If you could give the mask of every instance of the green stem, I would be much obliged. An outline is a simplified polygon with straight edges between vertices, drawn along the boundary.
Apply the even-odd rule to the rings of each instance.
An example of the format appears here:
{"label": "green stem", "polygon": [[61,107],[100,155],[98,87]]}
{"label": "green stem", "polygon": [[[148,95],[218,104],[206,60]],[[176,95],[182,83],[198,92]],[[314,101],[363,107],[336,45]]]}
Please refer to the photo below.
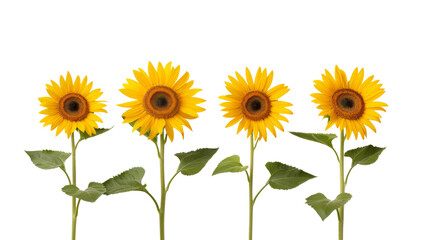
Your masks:
{"label": "green stem", "polygon": [[338,162],[340,162],[340,160],[337,152],[333,147],[332,149],[334,152],[336,156]]}
{"label": "green stem", "polygon": [[66,170],[64,169],[66,168],[61,167],[60,168],[65,174],[67,178],[70,185],[72,184],[71,180]]}
{"label": "green stem", "polygon": [[[339,163],[340,165],[340,194],[345,192],[344,170],[344,149],[345,137],[344,130],[341,131],[340,159]],[[344,206],[339,209],[338,219],[339,221],[339,240],[343,240],[344,219]]]}
{"label": "green stem", "polygon": [[166,140],[164,136],[164,131],[163,131],[160,138],[160,149],[159,154],[160,164],[160,168],[161,188],[161,199],[159,213],[160,233],[160,240],[165,240],[164,231],[165,209],[166,195],[165,179],[164,162],[164,149]]}
{"label": "green stem", "polygon": [[352,167],[351,167],[348,172],[345,179],[345,184],[343,185],[347,186],[348,180],[350,174],[352,169],[354,168]]}
{"label": "green stem", "polygon": [[256,195],[253,200],[253,203],[255,203],[257,198],[263,190],[267,187],[269,183],[267,182],[260,190]]}
{"label": "green stem", "polygon": [[158,145],[156,142],[155,145],[157,149],[157,154],[159,158],[161,158],[160,154],[160,150]]}
{"label": "green stem", "polygon": [[77,219],[79,208],[81,200],[80,198],[77,203],[75,215],[76,220]]}
{"label": "green stem", "polygon": [[252,131],[250,138],[250,159],[249,178],[249,240],[252,240],[253,236],[253,208],[254,204],[253,195],[253,172],[254,152],[255,148],[254,143],[254,136]]}
{"label": "green stem", "polygon": [[158,204],[156,200],[153,196],[154,195],[150,194],[150,192],[146,190],[147,191],[143,191],[147,194],[148,194],[148,195],[153,201],[155,205],[158,212],[159,214],[160,209]]}
{"label": "green stem", "polygon": [[166,192],[167,193],[170,187],[170,185],[175,177],[177,176],[179,172],[176,172],[170,180],[167,185]]}
{"label": "green stem", "polygon": [[[75,142],[74,133],[71,134],[72,155],[72,184],[75,185],[76,185],[76,147]],[[72,197],[72,240],[75,240],[76,238],[76,230],[77,212],[76,197]]]}

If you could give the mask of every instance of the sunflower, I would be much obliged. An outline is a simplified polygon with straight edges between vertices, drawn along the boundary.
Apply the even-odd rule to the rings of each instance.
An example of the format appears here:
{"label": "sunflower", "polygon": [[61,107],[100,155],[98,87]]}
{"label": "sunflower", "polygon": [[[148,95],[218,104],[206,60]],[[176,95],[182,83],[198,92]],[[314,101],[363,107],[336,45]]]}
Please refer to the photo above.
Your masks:
{"label": "sunflower", "polygon": [[282,131],[285,131],[279,120],[288,122],[288,119],[280,114],[292,114],[291,110],[286,108],[293,105],[288,102],[277,100],[290,90],[288,87],[281,84],[269,89],[273,79],[273,70],[267,76],[267,70],[259,68],[256,74],[254,82],[248,67],[246,69],[246,80],[236,71],[236,78],[228,76],[230,82],[225,82],[227,90],[231,93],[228,95],[220,96],[220,99],[227,101],[220,104],[224,109],[221,110],[227,112],[223,117],[234,118],[225,127],[229,127],[239,122],[238,127],[237,134],[243,129],[248,130],[247,138],[254,132],[254,138],[267,140],[267,127],[276,138],[276,133],[275,126]]}
{"label": "sunflower", "polygon": [[353,131],[356,140],[360,132],[363,140],[367,135],[366,125],[376,133],[376,129],[370,120],[380,122],[381,115],[377,111],[385,111],[384,107],[389,105],[376,100],[383,95],[385,91],[381,88],[382,84],[377,80],[373,81],[374,76],[370,76],[364,82],[364,68],[358,71],[358,67],[354,70],[349,81],[346,76],[345,72],[336,65],[335,72],[335,78],[331,75],[329,71],[325,70],[325,75],[322,74],[323,81],[319,80],[314,81],[316,89],[321,93],[314,93],[310,95],[314,98],[313,102],[319,104],[318,109],[321,109],[320,116],[330,116],[326,130],[333,126],[333,123],[342,130],[346,130],[347,139],[349,139]]}
{"label": "sunflower", "polygon": [[123,113],[124,123],[130,123],[135,121],[133,128],[134,131],[140,128],[140,135],[144,134],[150,129],[149,139],[153,138],[158,134],[162,133],[164,127],[171,142],[174,138],[174,129],[178,130],[184,138],[183,125],[192,130],[192,129],[187,119],[194,119],[198,117],[198,112],[204,111],[204,108],[197,106],[197,104],[205,102],[203,99],[194,97],[195,94],[201,91],[201,89],[191,89],[194,80],[189,81],[189,73],[187,72],[179,78],[180,66],[172,67],[170,62],[163,66],[160,62],[156,70],[150,61],[148,67],[148,75],[143,69],[134,70],[134,75],[137,81],[131,79],[127,79],[127,83],[123,84],[124,88],[119,90],[122,94],[136,100],[118,105],[122,107],[131,108]]}
{"label": "sunflower", "polygon": [[103,93],[98,89],[91,90],[93,83],[87,83],[87,79],[86,75],[82,81],[78,75],[74,83],[69,72],[67,72],[66,79],[61,75],[59,85],[55,82],[51,80],[52,85],[46,84],[47,90],[49,97],[39,97],[40,105],[46,108],[39,113],[46,115],[40,122],[44,123],[44,126],[51,125],[51,131],[56,128],[56,134],[57,136],[64,130],[68,138],[77,129],[90,135],[95,134],[95,128],[98,127],[96,122],[102,123],[102,119],[95,114],[97,112],[103,112],[107,113],[107,111],[103,109],[106,105],[100,101],[96,101]]}

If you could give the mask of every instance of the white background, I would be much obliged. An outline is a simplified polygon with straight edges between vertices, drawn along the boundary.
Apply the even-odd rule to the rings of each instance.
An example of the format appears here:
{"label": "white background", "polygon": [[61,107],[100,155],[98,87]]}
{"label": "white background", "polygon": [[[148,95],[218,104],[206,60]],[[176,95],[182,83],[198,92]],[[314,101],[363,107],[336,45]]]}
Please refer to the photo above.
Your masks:
{"label": "white background", "polygon": [[[389,104],[386,113],[382,113],[382,124],[376,123],[377,133],[370,131],[366,140],[346,141],[346,149],[370,144],[388,147],[374,165],[355,167],[346,190],[354,196],[345,209],[345,239],[428,239],[427,173],[429,165],[426,151],[428,130],[427,101],[429,55],[428,8],[423,1],[214,1],[135,2],[120,1],[51,1],[0,1],[0,120],[2,141],[0,151],[0,239],[69,239],[71,228],[71,199],[60,190],[67,182],[61,170],[41,170],[34,166],[23,150],[55,149],[70,152],[70,143],[63,132],[58,138],[48,127],[42,128],[38,97],[47,96],[45,85],[70,71],[73,77],[87,75],[104,93],[100,99],[108,101],[107,114],[100,114],[104,122],[101,127],[114,127],[110,132],[81,143],[78,150],[78,187],[85,188],[90,181],[103,181],[131,167],[142,166],[147,170],[143,181],[154,195],[159,199],[159,167],[153,144],[132,131],[129,126],[121,123],[121,114],[126,110],[116,105],[129,100],[118,91],[127,78],[133,78],[132,69],[147,68],[148,61],[181,65],[182,74],[188,70],[195,87],[204,89],[199,95],[208,101],[201,105],[207,109],[198,119],[190,121],[194,131],[186,131],[184,141],[176,134],[174,142],[166,146],[166,176],[173,175],[179,162],[174,153],[204,147],[220,147],[219,151],[199,174],[191,177],[180,175],[174,181],[167,197],[166,220],[166,239],[247,239],[247,183],[244,173],[210,176],[221,159],[239,153],[244,164],[248,164],[249,144],[244,133],[236,134],[237,125],[224,129],[229,120],[222,117],[219,95],[227,94],[224,83],[235,71],[244,72],[247,65],[254,75],[259,65],[274,71],[274,85],[284,83],[292,89],[282,99],[294,104],[290,123],[284,125],[286,131],[323,132],[326,122],[322,121],[309,95],[316,91],[312,84],[326,68],[332,72],[337,63],[350,76],[355,67],[365,67],[365,77],[373,75],[383,83],[386,93],[380,100]],[[264,165],[268,161],[281,161],[319,176],[290,191],[282,191],[266,188],[255,205],[254,239],[335,239],[337,235],[337,221],[335,212],[323,222],[312,208],[305,204],[305,198],[320,191],[331,199],[339,193],[338,165],[330,148],[297,138],[286,132],[260,143],[255,156],[255,191],[264,184],[269,175]],[[102,197],[95,203],[82,202],[78,220],[77,239],[158,239],[158,216],[151,200],[141,191]],[[327,132],[338,133],[333,127]]]}

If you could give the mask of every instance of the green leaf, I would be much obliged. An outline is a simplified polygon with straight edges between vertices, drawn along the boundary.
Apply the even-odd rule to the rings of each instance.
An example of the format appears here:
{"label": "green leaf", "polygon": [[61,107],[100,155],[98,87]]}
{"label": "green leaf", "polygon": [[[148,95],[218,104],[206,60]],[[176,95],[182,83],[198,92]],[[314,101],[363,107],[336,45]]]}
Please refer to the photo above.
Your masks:
{"label": "green leaf", "polygon": [[29,156],[30,157],[32,162],[38,167],[42,169],[52,169],[60,167],[60,168],[64,167],[64,163],[68,157],[70,157],[71,153],[67,153],[59,151],[45,150],[41,150],[43,151],[25,151]]}
{"label": "green leaf", "polygon": [[77,186],[73,185],[67,185],[61,189],[63,192],[70,196],[75,197],[88,202],[94,202],[104,193],[105,193],[106,189],[103,184],[94,182],[89,183],[89,184],[87,189],[83,191],[78,188]]}
{"label": "green leaf", "polygon": [[346,193],[342,193],[337,196],[335,200],[330,200],[325,197],[322,193],[318,193],[311,196],[306,199],[307,201],[306,203],[312,207],[318,214],[321,218],[323,220],[325,220],[334,210],[339,208],[343,206],[350,200],[352,196],[350,194]]}
{"label": "green leaf", "polygon": [[289,132],[292,134],[298,137],[308,140],[320,143],[325,145],[333,149],[332,140],[338,137],[334,134],[330,134],[312,133],[307,133],[293,132]]}
{"label": "green leaf", "polygon": [[352,167],[356,166],[358,164],[365,165],[369,165],[373,163],[377,160],[379,156],[385,148],[382,148],[376,147],[372,145],[367,146],[350,150],[345,153],[345,156],[352,158]]}
{"label": "green leaf", "polygon": [[112,129],[113,127],[111,128],[95,128],[96,133],[90,136],[87,132],[82,132],[82,131],[78,129],[78,130],[80,137],[79,141],[86,140],[86,139],[100,135]]}
{"label": "green leaf", "polygon": [[[157,144],[157,139],[159,134],[158,134],[152,139],[150,140],[156,144]],[[151,131],[150,128],[149,128],[147,132],[144,135],[144,136],[149,137]],[[137,120],[134,121],[129,123],[133,128],[134,126],[134,125]],[[141,127],[137,129],[138,132],[142,131],[141,130]],[[126,117],[122,116],[123,119],[126,119],[124,118]]]}
{"label": "green leaf", "polygon": [[211,158],[217,152],[218,148],[204,148],[185,153],[176,153],[175,156],[179,157],[180,163],[177,172],[180,172],[185,175],[192,175],[196,174],[202,170],[202,169]]}
{"label": "green leaf", "polygon": [[277,189],[285,190],[292,189],[296,187],[310,179],[314,178],[314,176],[306,172],[291,166],[278,162],[269,162],[265,165],[271,175],[268,181],[269,184],[272,188]]}
{"label": "green leaf", "polygon": [[105,181],[103,184],[106,189],[106,191],[104,194],[108,195],[131,191],[146,191],[146,184],[142,185],[141,182],[144,175],[146,171],[141,167],[135,167],[125,171],[120,174]]}
{"label": "green leaf", "polygon": [[243,166],[240,162],[240,157],[237,155],[233,155],[221,161],[218,165],[214,171],[212,175],[215,175],[220,173],[233,172],[240,172],[244,171],[249,167],[247,166]]}

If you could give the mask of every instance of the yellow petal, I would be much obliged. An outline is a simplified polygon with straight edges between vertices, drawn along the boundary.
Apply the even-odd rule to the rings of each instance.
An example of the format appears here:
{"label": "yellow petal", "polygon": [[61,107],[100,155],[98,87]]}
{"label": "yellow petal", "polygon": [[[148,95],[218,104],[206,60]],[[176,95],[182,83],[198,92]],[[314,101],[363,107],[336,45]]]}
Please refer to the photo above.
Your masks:
{"label": "yellow petal", "polygon": [[183,139],[184,137],[184,132],[182,124],[177,118],[173,117],[173,118],[168,119],[169,123],[173,126],[172,127],[176,129],[181,133]]}
{"label": "yellow petal", "polygon": [[56,95],[61,96],[65,95],[66,94],[66,90],[64,88],[64,92],[63,90],[57,83],[51,80],[51,82],[53,90],[56,94]]}
{"label": "yellow petal", "polygon": [[225,128],[227,128],[235,124],[241,120],[243,118],[239,117],[235,117],[237,118],[234,118],[227,124]]}
{"label": "yellow petal", "polygon": [[128,97],[135,99],[141,100],[140,101],[140,103],[143,99],[144,95],[140,92],[135,91],[135,90],[125,88],[123,89],[119,89],[119,91]]}
{"label": "yellow petal", "polygon": [[85,88],[81,91],[81,95],[85,97],[89,94],[92,88],[93,84],[93,82],[91,82],[85,86]]}
{"label": "yellow petal", "polygon": [[150,79],[152,84],[150,85],[159,85],[159,81],[157,72],[155,68],[154,67],[150,61],[148,64],[148,70]]}
{"label": "yellow petal", "polygon": [[263,120],[261,120],[257,122],[258,124],[258,128],[261,135],[264,139],[266,142],[267,140],[267,136],[266,127]]}
{"label": "yellow petal", "polygon": [[271,106],[276,107],[288,107],[292,106],[292,104],[288,102],[282,101],[274,101],[270,103],[273,105]]}
{"label": "yellow petal", "polygon": [[256,74],[255,79],[255,90],[256,90],[260,91],[262,89],[261,84],[262,86],[262,78],[261,67],[259,67]]}
{"label": "yellow petal", "polygon": [[186,84],[189,79],[189,74],[188,72],[184,72],[186,73],[173,85],[173,89],[177,89],[176,90],[181,88]]}
{"label": "yellow petal", "polygon": [[127,107],[129,108],[137,106],[141,104],[142,104],[142,102],[138,100],[134,101],[124,103],[118,104],[118,106],[123,107]]}
{"label": "yellow petal", "polygon": [[67,93],[69,93],[73,92],[73,81],[70,73],[68,72],[67,71],[66,79]]}
{"label": "yellow petal", "polygon": [[243,129],[245,125],[245,121],[247,121],[245,119],[241,118],[241,122],[240,120],[237,130],[237,134]]}
{"label": "yellow petal", "polygon": [[249,85],[246,82],[242,76],[237,72],[235,72],[238,82],[245,88],[245,91],[249,91],[250,89]]}
{"label": "yellow petal", "polygon": [[95,114],[91,113],[89,113],[87,117],[87,119],[88,119],[102,123],[103,122],[101,118]]}
{"label": "yellow petal", "polygon": [[272,83],[273,79],[273,71],[271,71],[267,78],[264,86],[262,90],[264,92],[266,92],[268,90]]}
{"label": "yellow petal", "polygon": [[248,85],[250,89],[251,90],[255,90],[255,88],[252,76],[248,68],[246,66],[246,78]]}
{"label": "yellow petal", "polygon": [[143,118],[144,120],[141,126],[140,133],[140,135],[144,135],[149,130],[153,124],[154,120],[154,118],[149,115],[146,115],[148,116]]}
{"label": "yellow petal", "polygon": [[77,93],[79,93],[80,85],[80,83],[81,81],[79,76],[77,76],[73,86],[73,88],[72,92]]}
{"label": "yellow petal", "polygon": [[[149,89],[151,85],[150,86],[150,81],[147,75],[144,71],[140,69],[140,71],[134,70],[133,69],[133,73],[136,79],[141,85],[144,89]],[[145,74],[142,73],[144,72]]]}
{"label": "yellow petal", "polygon": [[166,84],[166,74],[163,66],[159,61],[157,68],[158,78],[159,84],[164,85]]}
{"label": "yellow petal", "polygon": [[348,88],[347,78],[344,79],[341,71],[337,65],[335,67],[335,80],[337,88]]}
{"label": "yellow petal", "polygon": [[173,128],[167,119],[165,123],[165,127],[167,134],[167,135],[169,138],[171,142],[173,142],[174,136],[174,132]]}
{"label": "yellow petal", "polygon": [[178,78],[180,71],[180,66],[178,66],[172,69],[168,84],[167,86],[172,87],[175,83]]}
{"label": "yellow petal", "polygon": [[359,84],[358,73],[358,68],[355,68],[350,78],[349,84],[349,88],[353,89],[357,89]]}
{"label": "yellow petal", "polygon": [[92,102],[99,98],[103,93],[102,93],[100,89],[96,89],[94,90],[88,94],[86,98],[88,102]]}
{"label": "yellow petal", "polygon": [[172,85],[168,85],[169,82],[172,69],[171,64],[172,66],[172,62],[168,62],[166,65],[164,70],[165,72],[166,83],[164,83],[170,87]]}
{"label": "yellow petal", "polygon": [[278,90],[273,90],[274,88],[269,91],[268,92],[268,96],[269,96],[271,100],[276,100],[283,96],[284,95],[288,92],[289,92],[289,90],[287,86],[281,86],[283,87],[276,89]]}

